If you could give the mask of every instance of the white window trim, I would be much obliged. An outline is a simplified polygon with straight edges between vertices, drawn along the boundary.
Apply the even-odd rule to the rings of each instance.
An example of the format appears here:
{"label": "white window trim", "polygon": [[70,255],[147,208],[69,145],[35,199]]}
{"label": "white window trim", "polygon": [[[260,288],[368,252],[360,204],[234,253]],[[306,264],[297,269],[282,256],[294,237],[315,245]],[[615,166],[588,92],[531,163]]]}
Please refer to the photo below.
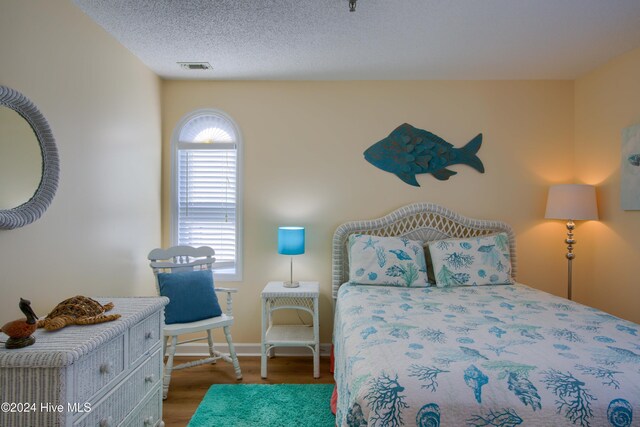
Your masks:
{"label": "white window trim", "polygon": [[[184,143],[179,140],[179,136],[182,129],[189,121],[199,116],[206,115],[219,115],[230,122],[237,136],[236,147],[236,185],[237,189],[236,202],[236,212],[237,216],[236,233],[236,257],[237,261],[235,273],[229,273],[224,271],[224,269],[214,271],[215,280],[226,281],[242,281],[243,273],[243,177],[243,139],[239,128],[234,120],[228,115],[222,111],[215,109],[198,109],[183,116],[174,129],[172,136],[171,143],[172,169],[171,167],[171,201],[170,205],[171,217],[171,239],[172,245],[176,245],[178,241],[177,234],[177,222],[178,218],[177,193],[178,150]],[[192,148],[196,143],[189,143]]]}

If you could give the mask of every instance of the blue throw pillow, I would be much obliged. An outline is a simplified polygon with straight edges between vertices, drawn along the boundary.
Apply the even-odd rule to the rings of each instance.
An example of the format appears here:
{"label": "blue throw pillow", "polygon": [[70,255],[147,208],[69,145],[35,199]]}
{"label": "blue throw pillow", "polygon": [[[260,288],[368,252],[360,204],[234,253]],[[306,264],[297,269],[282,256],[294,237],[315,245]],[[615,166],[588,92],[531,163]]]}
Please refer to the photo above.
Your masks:
{"label": "blue throw pillow", "polygon": [[158,282],[161,295],[169,298],[170,302],[165,308],[165,324],[184,323],[220,316],[222,312],[214,288],[212,270],[196,270],[183,272],[167,273],[158,273]]}

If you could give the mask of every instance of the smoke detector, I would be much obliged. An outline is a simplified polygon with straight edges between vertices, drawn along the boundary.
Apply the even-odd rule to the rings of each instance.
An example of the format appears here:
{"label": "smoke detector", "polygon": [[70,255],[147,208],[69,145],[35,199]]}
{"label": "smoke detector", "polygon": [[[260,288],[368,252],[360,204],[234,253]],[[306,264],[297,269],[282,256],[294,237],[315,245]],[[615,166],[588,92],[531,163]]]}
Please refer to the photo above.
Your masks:
{"label": "smoke detector", "polygon": [[177,63],[182,69],[189,70],[211,70],[213,67],[207,62],[177,62]]}

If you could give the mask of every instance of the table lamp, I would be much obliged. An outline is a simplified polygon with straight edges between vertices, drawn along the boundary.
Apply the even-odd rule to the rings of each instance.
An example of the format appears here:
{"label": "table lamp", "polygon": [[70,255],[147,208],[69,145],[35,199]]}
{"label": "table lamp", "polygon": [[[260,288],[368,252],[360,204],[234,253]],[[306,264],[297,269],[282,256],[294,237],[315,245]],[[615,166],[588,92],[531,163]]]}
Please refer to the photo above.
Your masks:
{"label": "table lamp", "polygon": [[305,250],[305,227],[278,227],[278,254],[291,255],[290,274],[290,281],[284,282],[284,286],[292,288],[299,287],[299,282],[293,282],[293,255],[297,255],[304,254]]}
{"label": "table lamp", "polygon": [[598,218],[595,189],[594,186],[582,184],[561,184],[551,186],[549,190],[546,208],[545,219],[561,219],[566,220],[567,236],[565,242],[568,246],[566,256],[568,263],[568,299],[572,300],[572,261],[575,257],[573,250],[573,245],[577,242],[573,238],[573,231],[575,227],[574,220],[597,220]]}

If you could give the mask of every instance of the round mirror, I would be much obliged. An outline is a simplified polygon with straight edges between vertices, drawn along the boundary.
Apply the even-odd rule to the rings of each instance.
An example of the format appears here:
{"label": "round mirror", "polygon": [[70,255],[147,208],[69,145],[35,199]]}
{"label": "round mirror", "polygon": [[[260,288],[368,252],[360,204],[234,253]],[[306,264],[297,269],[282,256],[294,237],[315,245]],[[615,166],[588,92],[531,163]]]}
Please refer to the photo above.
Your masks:
{"label": "round mirror", "polygon": [[35,105],[21,93],[4,86],[0,86],[0,229],[12,229],[26,225],[38,219],[51,203],[57,189],[59,170],[59,162],[56,144],[48,123]]}
{"label": "round mirror", "polygon": [[23,204],[30,200],[39,186],[42,175],[42,159],[39,143],[34,132],[27,121],[16,112],[6,107],[0,107],[0,184],[0,209],[7,210]]}

